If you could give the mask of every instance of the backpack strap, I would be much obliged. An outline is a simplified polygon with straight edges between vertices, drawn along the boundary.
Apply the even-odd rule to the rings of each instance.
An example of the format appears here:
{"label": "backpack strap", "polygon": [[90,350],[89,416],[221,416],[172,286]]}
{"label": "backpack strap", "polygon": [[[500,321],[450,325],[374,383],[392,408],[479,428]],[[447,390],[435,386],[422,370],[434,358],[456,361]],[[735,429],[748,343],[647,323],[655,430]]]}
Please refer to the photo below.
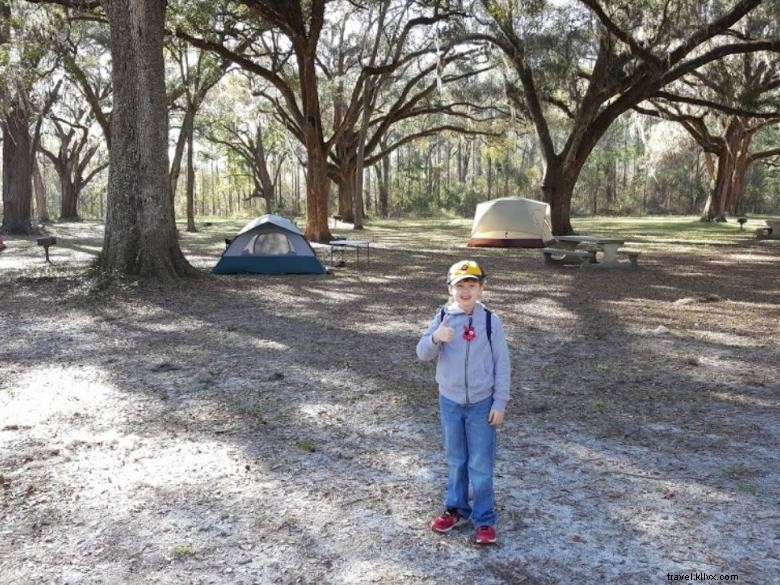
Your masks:
{"label": "backpack strap", "polygon": [[[486,320],[486,327],[487,337],[492,351],[492,314],[489,309],[485,308]],[[442,307],[440,310],[440,322],[444,320],[445,314],[445,308]]]}
{"label": "backpack strap", "polygon": [[491,311],[485,308],[486,318],[486,327],[487,335],[490,346],[492,351],[492,341],[491,337],[492,331],[492,315]]}

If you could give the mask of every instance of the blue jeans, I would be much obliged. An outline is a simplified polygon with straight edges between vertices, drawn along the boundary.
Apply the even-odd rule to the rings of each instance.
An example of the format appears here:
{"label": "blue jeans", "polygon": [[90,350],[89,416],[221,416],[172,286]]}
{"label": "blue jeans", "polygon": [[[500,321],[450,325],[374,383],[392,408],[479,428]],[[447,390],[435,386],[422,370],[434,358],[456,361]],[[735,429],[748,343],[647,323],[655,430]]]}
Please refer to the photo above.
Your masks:
{"label": "blue jeans", "polygon": [[[488,418],[493,402],[492,397],[472,404],[461,405],[439,395],[440,410],[446,458],[448,465],[448,479],[445,505],[446,509],[456,509],[461,516],[466,518],[470,517],[475,526],[496,525],[497,515],[494,508],[493,474],[496,450],[496,428],[489,424]],[[471,482],[473,497],[473,510],[469,503],[469,482]]]}

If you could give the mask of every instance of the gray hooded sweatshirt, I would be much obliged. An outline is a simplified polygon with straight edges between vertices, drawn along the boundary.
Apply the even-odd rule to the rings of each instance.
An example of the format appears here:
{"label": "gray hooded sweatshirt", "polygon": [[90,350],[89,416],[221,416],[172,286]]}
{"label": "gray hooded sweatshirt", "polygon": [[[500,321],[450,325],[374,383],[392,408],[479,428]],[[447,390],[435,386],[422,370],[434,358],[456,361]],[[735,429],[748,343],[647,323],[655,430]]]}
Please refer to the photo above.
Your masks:
{"label": "gray hooded sweatshirt", "polygon": [[[472,404],[493,396],[493,409],[504,412],[510,399],[511,368],[506,338],[500,319],[491,312],[491,340],[487,335],[486,308],[480,303],[476,304],[471,317],[467,314],[454,303],[445,308],[449,326],[456,330],[452,342],[436,344],[433,340],[433,334],[442,322],[441,311],[438,312],[419,341],[416,348],[418,359],[430,361],[437,357],[436,380],[441,395],[459,404]],[[469,342],[463,338],[464,328],[470,324],[475,328],[476,338]]]}

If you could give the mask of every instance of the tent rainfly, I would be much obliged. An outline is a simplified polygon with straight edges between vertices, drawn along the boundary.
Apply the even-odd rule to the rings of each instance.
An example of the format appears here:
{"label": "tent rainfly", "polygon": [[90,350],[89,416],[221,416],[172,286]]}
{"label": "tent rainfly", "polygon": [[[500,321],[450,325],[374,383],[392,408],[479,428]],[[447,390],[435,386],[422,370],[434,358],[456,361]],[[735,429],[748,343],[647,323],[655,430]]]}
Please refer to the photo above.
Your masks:
{"label": "tent rainfly", "polygon": [[519,197],[507,197],[484,202],[477,205],[470,239],[468,241],[468,247],[531,248],[542,248],[553,239],[551,225],[549,204],[543,202]]}
{"label": "tent rainfly", "polygon": [[263,274],[325,274],[325,269],[318,259],[311,245],[305,238],[302,232],[289,220],[280,216],[267,214],[251,221],[233,239],[212,271],[215,274],[252,273]]}

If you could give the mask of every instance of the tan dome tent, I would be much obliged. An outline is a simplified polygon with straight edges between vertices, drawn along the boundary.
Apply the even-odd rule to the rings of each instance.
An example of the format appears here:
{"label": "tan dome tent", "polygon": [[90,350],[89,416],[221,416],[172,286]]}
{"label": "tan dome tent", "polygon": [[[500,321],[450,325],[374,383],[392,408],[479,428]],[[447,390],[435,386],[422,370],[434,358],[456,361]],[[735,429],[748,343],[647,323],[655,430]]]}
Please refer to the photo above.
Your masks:
{"label": "tan dome tent", "polygon": [[479,204],[476,209],[471,236],[468,242],[468,247],[500,247],[543,248],[552,238],[549,204],[543,202],[519,197],[510,197],[487,201]]}

